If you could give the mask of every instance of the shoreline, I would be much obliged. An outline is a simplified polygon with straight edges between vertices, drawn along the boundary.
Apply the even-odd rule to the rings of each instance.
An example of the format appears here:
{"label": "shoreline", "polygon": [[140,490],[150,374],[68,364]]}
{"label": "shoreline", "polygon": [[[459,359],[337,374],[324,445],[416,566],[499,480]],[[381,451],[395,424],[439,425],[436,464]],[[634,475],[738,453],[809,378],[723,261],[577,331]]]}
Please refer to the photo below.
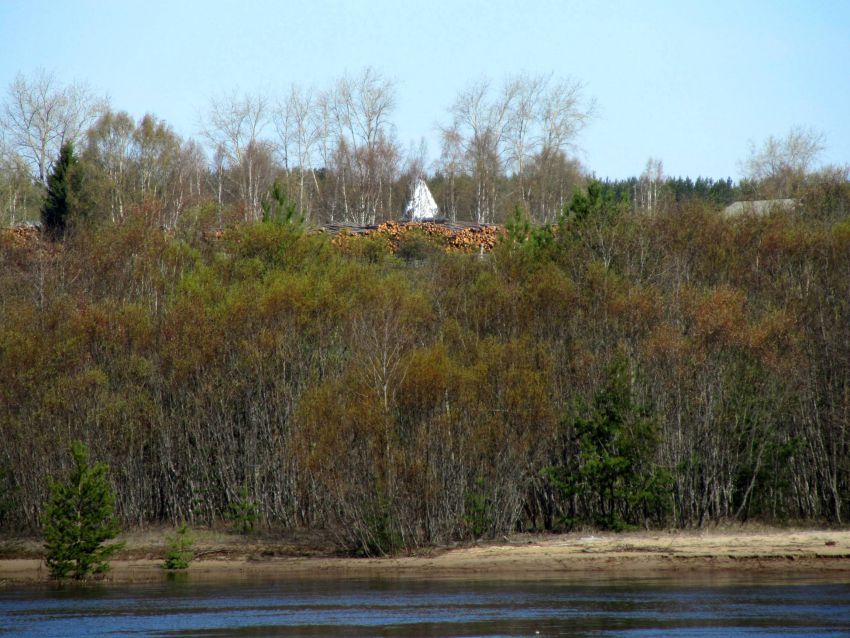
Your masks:
{"label": "shoreline", "polygon": [[[680,532],[574,533],[554,535],[519,535],[506,540],[454,548],[436,548],[412,555],[381,558],[335,557],[326,551],[296,547],[272,540],[199,533],[195,549],[201,554],[181,576],[194,581],[234,581],[264,578],[326,578],[505,579],[619,578],[676,577],[717,578],[746,575],[763,577],[798,576],[816,578],[850,578],[850,530],[811,530],[725,531]],[[156,542],[163,534],[150,532],[125,535],[127,546],[111,564],[111,570],[95,581],[115,584],[158,583],[172,576],[161,568],[164,543]],[[43,560],[31,556],[16,557],[0,558],[0,587],[51,583]],[[10,545],[33,549],[33,540]]]}

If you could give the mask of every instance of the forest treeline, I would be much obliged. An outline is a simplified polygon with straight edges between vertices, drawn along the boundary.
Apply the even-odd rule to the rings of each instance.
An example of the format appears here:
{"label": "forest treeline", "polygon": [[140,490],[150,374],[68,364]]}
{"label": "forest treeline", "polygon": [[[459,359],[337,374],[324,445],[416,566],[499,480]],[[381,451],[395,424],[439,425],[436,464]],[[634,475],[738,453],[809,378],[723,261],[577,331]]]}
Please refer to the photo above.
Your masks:
{"label": "forest treeline", "polygon": [[0,111],[0,224],[38,218],[42,190],[63,143],[72,142],[80,159],[77,170],[78,196],[74,204],[78,214],[114,221],[122,219],[128,206],[153,197],[161,202],[161,224],[174,229],[183,213],[202,202],[211,204],[220,226],[239,221],[257,221],[263,217],[262,199],[277,180],[288,189],[299,215],[312,224],[333,223],[372,224],[401,216],[412,180],[427,175],[444,216],[486,223],[500,222],[519,201],[543,221],[553,221],[583,178],[579,163],[571,157],[579,133],[594,112],[579,81],[547,75],[516,75],[497,82],[482,79],[469,85],[445,108],[433,161],[424,143],[406,149],[397,138],[393,118],[398,99],[395,82],[370,67],[319,86],[293,85],[273,95],[257,93],[226,93],[213,97],[202,111],[197,139],[185,138],[152,113],[137,119],[113,106],[82,83],[66,84],[51,74],[19,75],[9,86]]}
{"label": "forest treeline", "polygon": [[[64,143],[71,143],[78,160],[74,171],[73,216],[116,223],[141,202],[157,201],[161,225],[171,230],[181,224],[181,217],[200,206],[221,226],[263,219],[263,199],[277,181],[290,195],[297,215],[313,226],[329,223],[372,224],[401,217],[412,181],[425,176],[445,219],[501,224],[520,204],[537,223],[554,223],[576,190],[584,189],[587,171],[575,158],[580,133],[593,117],[596,105],[577,80],[549,75],[520,75],[471,83],[447,105],[438,128],[439,149],[404,147],[397,138],[393,121],[397,99],[396,84],[371,68],[313,88],[293,85],[277,96],[230,93],[208,100],[195,139],[181,136],[167,122],[150,113],[138,119],[113,106],[82,83],[67,84],[45,72],[14,78],[0,104],[0,227],[38,219],[48,179]],[[753,152],[745,167],[749,179],[739,184],[727,179],[669,177],[659,159],[650,159],[640,176],[607,183],[636,210],[660,210],[690,199],[708,200],[720,208],[739,198],[793,197],[824,144],[816,132],[794,128],[784,139],[769,139]]]}
{"label": "forest treeline", "polygon": [[339,245],[296,220],[248,223],[211,235],[185,215],[174,229],[162,229],[156,207],[134,206],[115,222],[79,226],[60,243],[21,232],[3,232],[0,253],[0,524],[5,531],[37,528],[49,491],[49,478],[67,472],[69,443],[82,440],[96,460],[108,463],[124,525],[187,521],[192,525],[215,524],[241,499],[250,498],[263,525],[327,530],[349,550],[372,553],[520,530],[556,530],[584,526],[697,526],[723,520],[846,522],[850,500],[850,252],[850,185],[836,182],[811,186],[795,211],[726,219],[707,204],[693,201],[657,214],[636,213],[597,182],[575,196],[557,225],[535,225],[519,212],[508,220],[504,237],[489,254],[445,250],[426,236],[406,235],[394,253],[381,236],[354,238]]}

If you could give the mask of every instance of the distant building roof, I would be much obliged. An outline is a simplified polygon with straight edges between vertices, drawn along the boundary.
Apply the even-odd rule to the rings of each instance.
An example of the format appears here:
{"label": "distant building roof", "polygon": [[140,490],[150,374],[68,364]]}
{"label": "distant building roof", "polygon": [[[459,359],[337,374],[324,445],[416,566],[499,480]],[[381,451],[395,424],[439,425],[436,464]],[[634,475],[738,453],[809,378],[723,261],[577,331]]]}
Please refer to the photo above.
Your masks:
{"label": "distant building roof", "polygon": [[787,211],[793,210],[798,200],[790,199],[780,199],[741,201],[734,202],[728,206],[722,211],[725,216],[736,216],[746,214],[764,215],[776,210]]}

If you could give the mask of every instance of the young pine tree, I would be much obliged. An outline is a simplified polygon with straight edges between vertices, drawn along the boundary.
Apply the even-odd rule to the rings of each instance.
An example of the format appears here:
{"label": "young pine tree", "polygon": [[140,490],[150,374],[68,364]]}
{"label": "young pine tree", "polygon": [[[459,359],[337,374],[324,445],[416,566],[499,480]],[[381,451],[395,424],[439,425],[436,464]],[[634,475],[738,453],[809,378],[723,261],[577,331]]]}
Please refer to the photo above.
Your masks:
{"label": "young pine tree", "polygon": [[264,197],[261,203],[263,221],[284,225],[288,224],[297,227],[303,224],[304,219],[297,214],[298,208],[297,203],[290,199],[286,185],[279,180],[275,180],[271,188],[266,197]]}
{"label": "young pine tree", "polygon": [[240,490],[239,495],[230,504],[225,514],[226,519],[230,521],[234,533],[246,535],[253,531],[256,522],[259,517],[257,503],[250,498],[247,486],[243,486]]}
{"label": "young pine tree", "polygon": [[52,577],[82,579],[92,573],[102,573],[108,569],[108,560],[124,543],[103,544],[118,534],[119,528],[114,515],[114,493],[107,479],[108,466],[102,462],[89,465],[87,448],[80,442],[74,442],[71,447],[74,466],[66,482],[51,481],[51,495],[46,508],[43,526],[47,565]]}
{"label": "young pine tree", "polygon": [[174,534],[166,537],[167,546],[165,560],[162,567],[167,570],[183,570],[188,568],[190,563],[194,558],[194,539],[186,523],[183,523]]}

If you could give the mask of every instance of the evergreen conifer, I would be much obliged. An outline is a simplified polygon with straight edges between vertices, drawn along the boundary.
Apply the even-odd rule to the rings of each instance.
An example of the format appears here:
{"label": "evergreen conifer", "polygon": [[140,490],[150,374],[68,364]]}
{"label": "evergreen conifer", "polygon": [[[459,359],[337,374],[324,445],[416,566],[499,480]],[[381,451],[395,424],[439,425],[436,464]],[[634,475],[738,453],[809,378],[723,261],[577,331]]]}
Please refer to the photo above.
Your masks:
{"label": "evergreen conifer", "polygon": [[122,547],[123,543],[104,545],[104,542],[115,537],[120,530],[114,515],[114,492],[107,479],[108,466],[102,462],[89,465],[87,447],[78,441],[71,445],[74,467],[66,483],[51,481],[51,494],[44,517],[44,536],[47,566],[52,577],[82,579],[92,573],[100,573],[108,570],[108,560],[114,552]]}
{"label": "evergreen conifer", "polygon": [[55,238],[61,238],[64,234],[67,223],[68,214],[70,209],[70,199],[72,187],[72,177],[73,171],[78,162],[72,142],[67,142],[61,146],[59,157],[48,179],[48,191],[40,213],[45,231]]}

